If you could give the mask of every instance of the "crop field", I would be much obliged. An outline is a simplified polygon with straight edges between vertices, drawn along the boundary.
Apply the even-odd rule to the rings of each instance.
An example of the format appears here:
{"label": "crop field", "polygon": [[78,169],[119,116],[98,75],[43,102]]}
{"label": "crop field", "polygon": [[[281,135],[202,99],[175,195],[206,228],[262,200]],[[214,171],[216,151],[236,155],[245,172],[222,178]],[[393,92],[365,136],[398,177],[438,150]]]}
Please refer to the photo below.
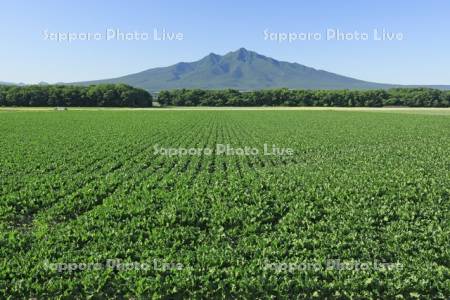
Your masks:
{"label": "crop field", "polygon": [[448,299],[450,295],[450,115],[351,111],[304,111],[186,110],[170,111],[71,110],[67,111],[0,111],[0,298],[133,298],[137,299],[162,298],[368,298],[433,298]]}

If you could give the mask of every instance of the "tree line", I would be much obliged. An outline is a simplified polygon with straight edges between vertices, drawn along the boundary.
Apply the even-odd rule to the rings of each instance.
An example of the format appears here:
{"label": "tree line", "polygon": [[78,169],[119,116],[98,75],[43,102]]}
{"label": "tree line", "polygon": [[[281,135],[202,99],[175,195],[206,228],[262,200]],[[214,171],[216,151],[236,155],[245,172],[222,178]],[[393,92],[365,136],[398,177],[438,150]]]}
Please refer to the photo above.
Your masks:
{"label": "tree line", "polygon": [[123,84],[98,84],[100,85],[82,86],[60,85],[40,85],[18,86],[0,85],[0,106],[56,106],[79,107],[148,107],[152,106],[152,95],[143,89],[136,88]]}
{"label": "tree line", "polygon": [[[450,91],[424,88],[395,88],[386,90],[293,90],[282,88],[278,89],[259,90],[243,92],[231,89],[223,90],[182,89],[161,91],[156,99],[162,106],[327,106],[360,107],[402,106],[413,107],[450,107]],[[56,85],[41,85],[19,86],[0,85],[0,106],[41,106],[118,107],[151,107],[153,99],[152,95],[143,89],[136,88],[123,84],[101,84],[88,86]]]}
{"label": "tree line", "polygon": [[282,88],[278,89],[259,90],[244,92],[232,89],[222,90],[183,89],[167,91],[161,91],[158,95],[158,102],[162,105],[185,106],[328,106],[361,107],[401,106],[416,107],[449,107],[450,99],[450,91],[443,91],[435,89],[421,88],[395,88],[387,90],[291,90]]}

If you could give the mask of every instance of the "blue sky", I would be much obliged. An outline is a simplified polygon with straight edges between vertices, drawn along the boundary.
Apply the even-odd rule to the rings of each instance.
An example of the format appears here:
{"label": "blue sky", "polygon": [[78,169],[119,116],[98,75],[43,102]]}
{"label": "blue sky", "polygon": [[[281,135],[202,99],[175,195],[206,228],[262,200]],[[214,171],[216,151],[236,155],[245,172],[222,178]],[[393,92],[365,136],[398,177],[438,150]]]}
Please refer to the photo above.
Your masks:
{"label": "blue sky", "polygon": [[[207,1],[203,0],[177,1],[166,0],[138,1],[50,1],[1,0],[0,5],[0,81],[35,83],[40,81],[55,82],[66,82],[107,78],[124,75],[155,67],[171,65],[180,61],[195,61],[212,52],[222,54],[243,47],[280,60],[290,61],[360,79],[377,82],[408,84],[450,84],[450,0],[410,1],[363,1],[300,0],[294,1]],[[107,28],[118,29],[122,32],[149,32],[152,38],[153,31],[181,32],[184,39],[175,41],[156,41],[151,38],[145,41],[92,40],[86,41],[59,42],[45,39],[44,30],[53,33],[97,33],[106,34]],[[283,42],[265,40],[264,30],[273,33],[322,33],[322,40]],[[367,41],[346,41],[326,40],[326,29],[338,29],[344,32],[366,32],[371,35]],[[383,30],[403,34],[403,40],[387,41],[373,41],[373,29]]]}

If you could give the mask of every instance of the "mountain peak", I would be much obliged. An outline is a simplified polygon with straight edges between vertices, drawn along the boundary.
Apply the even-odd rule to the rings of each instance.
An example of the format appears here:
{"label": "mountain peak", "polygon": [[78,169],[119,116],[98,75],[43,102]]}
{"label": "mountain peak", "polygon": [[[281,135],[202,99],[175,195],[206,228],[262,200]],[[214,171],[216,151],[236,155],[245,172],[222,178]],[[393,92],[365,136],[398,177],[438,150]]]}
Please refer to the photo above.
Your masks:
{"label": "mountain peak", "polygon": [[211,52],[207,57],[212,58],[210,59],[216,60],[221,58],[221,55],[219,55],[215,53]]}
{"label": "mountain peak", "polygon": [[243,47],[242,47],[237,50],[235,51],[238,52],[239,54],[243,53],[241,54],[248,54],[249,52],[253,52],[251,51],[250,51]]}
{"label": "mountain peak", "polygon": [[259,54],[255,53],[257,52],[250,51],[242,47],[237,50],[233,52],[230,52],[229,55],[238,60],[241,61],[245,62],[250,60],[253,57]]}

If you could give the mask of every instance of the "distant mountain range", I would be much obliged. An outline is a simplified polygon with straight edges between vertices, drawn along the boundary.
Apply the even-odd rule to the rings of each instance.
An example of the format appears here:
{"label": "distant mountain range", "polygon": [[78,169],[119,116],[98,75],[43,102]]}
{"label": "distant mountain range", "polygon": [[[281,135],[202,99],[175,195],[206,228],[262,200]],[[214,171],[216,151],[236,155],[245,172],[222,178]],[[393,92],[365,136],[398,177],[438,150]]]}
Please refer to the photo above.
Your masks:
{"label": "distant mountain range", "polygon": [[[171,66],[150,69],[137,73],[116,78],[100,80],[70,83],[74,85],[86,85],[106,83],[122,83],[154,92],[166,89],[192,88],[211,89],[225,89],[230,88],[244,91],[249,90],[274,88],[307,89],[384,89],[396,87],[419,87],[415,85],[399,85],[368,82],[309,67],[296,63],[283,62],[248,50],[243,47],[235,51],[222,55],[212,53],[195,62],[181,62]],[[433,86],[419,86],[424,87],[442,89],[450,89],[450,86],[441,85]]]}
{"label": "distant mountain range", "polygon": [[[21,82],[19,83],[6,82],[0,81],[0,85],[7,85],[22,86],[26,86],[27,84]],[[41,84],[40,82],[39,84]]]}
{"label": "distant mountain range", "polygon": [[79,84],[123,83],[142,88],[153,92],[166,89],[188,88],[219,89],[231,88],[241,90],[249,90],[275,88],[283,87],[295,89],[359,89],[388,88],[389,85],[367,82],[308,67],[297,63],[282,62],[259,54],[241,47],[236,51],[228,53],[222,56],[212,53],[197,61],[188,63],[183,62],[167,67],[149,69],[145,71],[117,78],[75,83]]}
{"label": "distant mountain range", "polygon": [[[191,88],[214,89],[224,89],[229,88],[241,90],[249,90],[275,88],[306,89],[374,89],[379,88],[383,89],[397,87],[418,87],[368,82],[309,67],[296,63],[283,62],[243,48],[228,53],[223,56],[212,53],[195,62],[181,62],[171,66],[151,69],[117,78],[75,83],[78,84],[123,83],[142,88],[152,92],[168,89]],[[439,86],[426,86],[427,88],[450,89],[450,86]]]}

